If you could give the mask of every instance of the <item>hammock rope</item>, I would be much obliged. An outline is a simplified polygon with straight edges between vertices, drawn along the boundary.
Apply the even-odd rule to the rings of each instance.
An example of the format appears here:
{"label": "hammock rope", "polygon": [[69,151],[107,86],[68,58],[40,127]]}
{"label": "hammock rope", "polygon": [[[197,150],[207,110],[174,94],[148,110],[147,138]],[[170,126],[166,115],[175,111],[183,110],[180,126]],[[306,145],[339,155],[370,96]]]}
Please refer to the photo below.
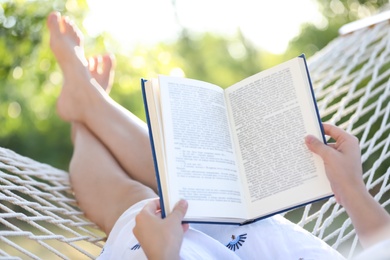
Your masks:
{"label": "hammock rope", "polygon": [[[308,59],[308,63],[322,121],[338,125],[359,138],[363,165],[363,177],[367,188],[374,197],[386,210],[390,211],[390,66],[390,12],[385,12],[386,19],[373,25],[339,36],[314,56]],[[58,257],[62,259],[93,259],[99,254],[104,244],[105,234],[85,218],[79,208],[71,191],[68,173],[45,164],[40,163],[4,148],[0,148],[0,259],[18,259],[28,257],[35,259]],[[286,213],[285,216],[323,240],[346,256],[351,257],[361,250],[355,231],[345,211],[334,198],[324,201],[320,201]],[[26,246],[32,242],[36,242],[34,246]],[[339,31],[348,31],[349,26]],[[43,251],[37,250],[39,246]]]}
{"label": "hammock rope", "polygon": [[[83,213],[78,208],[70,188],[69,177],[68,173],[17,154],[11,150],[0,148],[0,246],[0,257],[12,257],[5,252],[4,248],[12,248],[34,259],[41,259],[42,255],[38,256],[22,246],[28,240],[34,241],[43,248],[53,254],[45,254],[49,257],[56,255],[63,259],[71,259],[62,252],[67,251],[76,251],[87,257],[92,259],[98,255],[104,244],[104,234],[96,228],[93,224],[83,217]],[[62,243],[53,244],[53,241],[58,241]],[[18,236],[17,242],[13,241]]]}

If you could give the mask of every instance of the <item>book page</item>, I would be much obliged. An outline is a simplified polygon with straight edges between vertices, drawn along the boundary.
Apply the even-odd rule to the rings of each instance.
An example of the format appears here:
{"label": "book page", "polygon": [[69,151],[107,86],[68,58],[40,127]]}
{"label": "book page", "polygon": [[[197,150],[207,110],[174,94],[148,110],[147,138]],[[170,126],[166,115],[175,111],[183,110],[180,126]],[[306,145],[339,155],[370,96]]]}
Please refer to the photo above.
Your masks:
{"label": "book page", "polygon": [[268,214],[273,211],[291,207],[325,194],[330,194],[330,187],[326,178],[322,161],[308,150],[304,143],[304,137],[309,133],[315,135],[322,141],[322,136],[313,101],[307,75],[301,72],[303,59],[298,58],[249,78],[227,89],[226,92],[228,103],[231,109],[231,114],[236,141],[238,148],[237,156],[241,158],[240,170],[244,174],[249,204],[255,215]]}
{"label": "book page", "polygon": [[162,115],[164,119],[164,134],[166,150],[167,166],[169,177],[168,187],[170,194],[170,200],[174,202],[182,198],[188,200],[189,204],[188,216],[211,216],[210,212],[214,211],[212,217],[238,217],[242,212],[242,195],[235,157],[225,106],[223,90],[215,85],[194,80],[161,76],[159,78],[160,84]]}

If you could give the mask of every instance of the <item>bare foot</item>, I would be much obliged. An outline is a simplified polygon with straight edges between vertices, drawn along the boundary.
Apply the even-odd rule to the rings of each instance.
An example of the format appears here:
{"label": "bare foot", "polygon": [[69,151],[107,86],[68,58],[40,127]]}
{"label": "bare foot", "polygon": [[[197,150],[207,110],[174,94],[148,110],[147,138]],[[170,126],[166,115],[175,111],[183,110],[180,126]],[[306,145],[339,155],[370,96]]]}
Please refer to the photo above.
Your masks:
{"label": "bare foot", "polygon": [[114,56],[106,54],[107,55],[100,56],[102,55],[95,56],[88,59],[89,69],[91,75],[107,93],[109,93],[111,89],[113,81],[114,75],[115,60]]}
{"label": "bare foot", "polygon": [[[93,103],[93,99],[97,97],[96,93],[105,94],[99,85],[97,81],[92,78],[91,72],[98,76],[97,70],[89,71],[89,66],[84,54],[83,45],[83,40],[82,35],[78,28],[66,17],[63,17],[58,13],[51,13],[48,18],[47,22],[50,33],[50,46],[63,72],[64,80],[62,90],[57,102],[57,111],[60,117],[66,121],[82,121],[87,107]],[[106,72],[100,75],[106,75],[108,71],[104,70]],[[106,86],[110,85],[108,79]],[[110,71],[112,66],[110,65],[108,70]]]}

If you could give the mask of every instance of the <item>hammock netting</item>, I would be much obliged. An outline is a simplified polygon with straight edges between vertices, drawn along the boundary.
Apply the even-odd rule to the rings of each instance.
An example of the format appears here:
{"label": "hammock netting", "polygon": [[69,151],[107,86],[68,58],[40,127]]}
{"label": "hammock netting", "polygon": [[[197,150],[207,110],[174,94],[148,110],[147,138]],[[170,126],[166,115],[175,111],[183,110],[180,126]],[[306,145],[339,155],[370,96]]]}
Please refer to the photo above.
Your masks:
{"label": "hammock netting", "polygon": [[[342,127],[359,138],[363,165],[363,176],[367,188],[377,201],[390,213],[390,147],[390,22],[386,20],[338,37],[308,60],[309,67],[322,120]],[[85,218],[77,205],[70,187],[68,173],[25,157],[7,149],[0,148],[0,259],[92,259],[98,256],[104,244],[105,234]],[[361,250],[353,227],[343,207],[336,203],[334,197],[324,201],[317,202],[283,214],[288,218],[323,240],[347,257],[351,257]]]}

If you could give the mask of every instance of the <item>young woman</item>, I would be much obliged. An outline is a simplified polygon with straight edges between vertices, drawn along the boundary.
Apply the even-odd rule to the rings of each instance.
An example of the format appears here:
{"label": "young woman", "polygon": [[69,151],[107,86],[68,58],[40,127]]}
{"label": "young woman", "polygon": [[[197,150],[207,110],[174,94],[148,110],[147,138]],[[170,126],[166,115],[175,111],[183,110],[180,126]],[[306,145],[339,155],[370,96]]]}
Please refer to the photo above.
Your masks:
{"label": "young woman", "polygon": [[[95,222],[109,236],[99,259],[212,259],[344,259],[341,255],[318,238],[280,216],[276,216],[244,226],[202,224],[192,225],[182,225],[181,221],[188,206],[185,201],[180,201],[171,215],[164,219],[160,217],[156,190],[157,190],[147,127],[141,120],[112,100],[108,94],[112,82],[114,62],[113,57],[107,55],[95,57],[87,60],[84,54],[82,35],[78,29],[67,17],[63,17],[58,13],[51,13],[48,18],[48,26],[50,33],[50,46],[63,72],[63,87],[57,103],[57,111],[60,117],[72,125],[72,139],[75,147],[69,170],[73,189],[80,207],[88,218]],[[321,145],[317,140],[310,136],[306,138],[309,149],[319,154],[324,159],[333,189],[339,202],[346,207],[356,225],[356,229],[363,243],[369,245],[376,241],[373,235],[378,228],[390,222],[389,217],[372,199],[365,189],[361,176],[361,167],[359,149],[356,139],[334,126],[324,125],[326,133],[335,138],[336,143],[328,146]],[[379,212],[374,216],[368,212]],[[366,214],[357,214],[362,211]]]}

